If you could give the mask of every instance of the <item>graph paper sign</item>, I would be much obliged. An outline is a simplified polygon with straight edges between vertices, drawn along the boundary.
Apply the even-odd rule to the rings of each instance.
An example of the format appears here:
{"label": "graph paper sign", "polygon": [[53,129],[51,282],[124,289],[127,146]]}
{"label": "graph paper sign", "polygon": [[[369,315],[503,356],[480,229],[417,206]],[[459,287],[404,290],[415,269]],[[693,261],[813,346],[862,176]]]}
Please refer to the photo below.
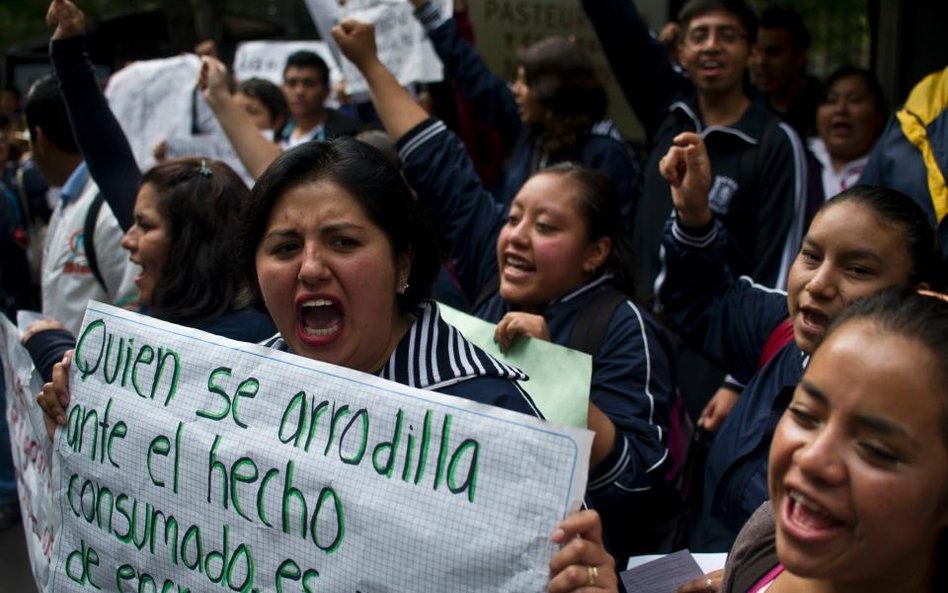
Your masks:
{"label": "graph paper sign", "polygon": [[51,451],[41,411],[35,403],[35,397],[44,383],[34,369],[29,354],[19,343],[20,332],[4,315],[0,315],[0,357],[3,369],[0,378],[5,384],[5,412],[9,430],[12,459],[16,470],[17,494],[19,499],[28,555],[31,569],[39,590],[47,592],[52,552],[58,527],[54,521],[53,500],[49,475]]}
{"label": "graph paper sign", "polygon": [[393,383],[358,372],[176,326],[92,302],[79,335],[70,378],[72,398],[65,427],[56,436],[53,480],[64,527],[55,547],[52,591],[157,591],[392,592],[544,592],[549,560],[555,550],[549,539],[557,522],[579,505],[584,492],[591,432],[556,428],[527,416]]}

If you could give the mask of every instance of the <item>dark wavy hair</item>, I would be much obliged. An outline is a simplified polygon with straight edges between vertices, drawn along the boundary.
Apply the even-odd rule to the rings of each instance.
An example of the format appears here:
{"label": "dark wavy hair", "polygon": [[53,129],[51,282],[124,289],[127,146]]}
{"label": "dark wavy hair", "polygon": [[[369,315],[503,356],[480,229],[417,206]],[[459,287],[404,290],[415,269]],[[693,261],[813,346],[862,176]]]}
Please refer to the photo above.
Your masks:
{"label": "dark wavy hair", "polygon": [[396,296],[400,312],[411,313],[429,296],[440,265],[436,236],[396,166],[379,150],[355,139],[342,137],[329,142],[309,142],[285,152],[270,165],[257,181],[251,193],[250,202],[242,221],[240,261],[250,287],[260,296],[260,290],[256,272],[256,249],[265,232],[270,215],[277,201],[289,191],[302,185],[325,180],[338,184],[355,198],[369,219],[384,232],[392,248],[392,254],[411,253],[412,258],[407,291]]}
{"label": "dark wavy hair", "polygon": [[141,186],[151,185],[157,199],[157,210],[169,227],[170,241],[168,256],[151,302],[147,304],[151,315],[169,321],[191,325],[202,320],[211,319],[229,310],[242,308],[247,302],[247,291],[234,255],[237,248],[236,234],[241,214],[248,201],[249,191],[242,179],[227,165],[219,161],[191,157],[169,160],[153,167],[144,174]]}
{"label": "dark wavy hair", "polygon": [[518,63],[524,68],[525,80],[530,89],[530,94],[546,111],[546,119],[541,123],[532,124],[531,129],[540,141],[543,148],[549,152],[556,152],[573,149],[594,124],[605,117],[607,106],[607,94],[597,76],[592,62],[587,53],[575,44],[562,37],[549,37],[518,51]]}
{"label": "dark wavy hair", "polygon": [[565,162],[543,169],[535,174],[554,174],[570,180],[574,185],[580,213],[587,227],[588,238],[590,242],[606,237],[610,238],[612,246],[609,254],[600,271],[611,273],[617,288],[631,298],[635,296],[634,269],[634,260],[631,242],[623,227],[623,219],[620,212],[620,198],[614,182],[603,172],[570,162]]}
{"label": "dark wavy hair", "polygon": [[816,214],[837,204],[848,202],[864,205],[872,210],[886,225],[894,225],[902,231],[913,266],[908,279],[912,285],[924,283],[937,290],[943,288],[944,274],[937,236],[927,214],[913,199],[901,192],[887,187],[867,185],[856,185],[835,196],[824,204]]}

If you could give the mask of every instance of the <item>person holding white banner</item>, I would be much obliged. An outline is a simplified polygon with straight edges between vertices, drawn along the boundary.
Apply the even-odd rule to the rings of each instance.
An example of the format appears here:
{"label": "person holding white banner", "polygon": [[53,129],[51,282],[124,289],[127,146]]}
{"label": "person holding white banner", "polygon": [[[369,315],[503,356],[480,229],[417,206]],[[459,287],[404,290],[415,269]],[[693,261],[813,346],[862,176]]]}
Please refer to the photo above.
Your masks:
{"label": "person holding white banner", "polygon": [[[525,375],[487,355],[441,319],[436,304],[426,299],[438,267],[435,238],[397,169],[377,150],[353,139],[342,138],[330,143],[308,143],[281,155],[256,184],[245,216],[240,261],[255,282],[280,332],[266,343],[270,347],[403,383],[540,417],[530,397],[517,384]],[[550,591],[617,591],[613,562],[602,546],[594,512],[584,512],[565,519],[553,535],[553,541],[565,545],[552,561]],[[52,380],[37,398],[46,415],[50,435],[67,421],[63,409],[69,402],[68,379],[70,355],[55,365]]]}

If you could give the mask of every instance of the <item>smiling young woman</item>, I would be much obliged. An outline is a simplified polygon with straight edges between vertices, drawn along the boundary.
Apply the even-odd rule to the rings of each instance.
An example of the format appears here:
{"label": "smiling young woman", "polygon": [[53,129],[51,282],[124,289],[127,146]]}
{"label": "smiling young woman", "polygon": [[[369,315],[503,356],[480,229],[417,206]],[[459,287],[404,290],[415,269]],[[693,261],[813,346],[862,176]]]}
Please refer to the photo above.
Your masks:
{"label": "smiling young woman", "polygon": [[[689,343],[720,364],[746,386],[737,403],[718,430],[708,455],[701,511],[693,528],[691,548],[704,551],[727,551],[744,523],[768,496],[766,481],[767,451],[777,414],[785,408],[784,390],[797,384],[814,349],[824,340],[828,326],[856,300],[892,286],[939,286],[941,280],[933,229],[921,208],[904,194],[882,187],[856,186],[830,200],[818,212],[789,271],[787,294],[762,287],[746,276],[735,280],[725,263],[728,238],[720,223],[713,220],[706,201],[711,172],[701,139],[696,134],[683,134],[662,162],[662,171],[672,184],[677,217],[667,226],[664,242],[667,272],[659,294],[666,314]],[[776,328],[789,317],[794,338],[780,347],[767,361],[761,357]]]}
{"label": "smiling young woman", "polygon": [[737,593],[767,589],[768,593],[795,591],[875,592],[898,591],[925,593],[946,590],[948,509],[948,302],[905,289],[891,288],[858,302],[838,317],[819,346],[778,425],[771,445],[769,478],[771,501],[762,506],[741,534],[728,560],[723,591]]}
{"label": "smiling young woman", "polygon": [[377,111],[389,134],[397,141],[404,174],[420,200],[435,215],[446,243],[450,245],[452,265],[476,316],[497,324],[496,339],[504,349],[515,340],[533,337],[568,346],[585,313],[602,310],[606,328],[593,358],[588,427],[596,433],[587,498],[604,518],[606,544],[622,563],[628,554],[657,552],[668,535],[670,521],[680,509],[677,494],[667,477],[674,463],[667,444],[672,402],[676,395],[664,331],[647,310],[625,296],[633,294],[631,257],[623,227],[617,188],[604,173],[568,162],[545,168],[530,177],[503,212],[483,187],[463,146],[442,122],[430,118],[409,97],[377,58],[372,27],[349,20],[332,31],[343,52],[366,76]]}

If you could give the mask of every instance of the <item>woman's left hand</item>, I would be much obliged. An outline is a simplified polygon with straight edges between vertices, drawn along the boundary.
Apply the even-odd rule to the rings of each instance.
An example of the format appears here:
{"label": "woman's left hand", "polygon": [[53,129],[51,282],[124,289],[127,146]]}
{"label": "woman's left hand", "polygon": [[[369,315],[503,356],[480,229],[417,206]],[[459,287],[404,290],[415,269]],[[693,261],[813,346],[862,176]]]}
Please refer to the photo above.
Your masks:
{"label": "woman's left hand", "polygon": [[551,539],[556,543],[564,544],[560,551],[554,556],[550,563],[550,581],[548,587],[549,593],[581,592],[586,593],[600,592],[617,593],[618,585],[614,558],[605,550],[602,540],[602,530],[601,521],[596,511],[584,510],[571,515],[559,524]]}
{"label": "woman's left hand", "polygon": [[505,315],[498,324],[495,333],[495,340],[498,344],[502,352],[507,352],[517,337],[522,336],[527,336],[550,341],[548,326],[544,318],[540,315],[518,312],[510,312]]}

